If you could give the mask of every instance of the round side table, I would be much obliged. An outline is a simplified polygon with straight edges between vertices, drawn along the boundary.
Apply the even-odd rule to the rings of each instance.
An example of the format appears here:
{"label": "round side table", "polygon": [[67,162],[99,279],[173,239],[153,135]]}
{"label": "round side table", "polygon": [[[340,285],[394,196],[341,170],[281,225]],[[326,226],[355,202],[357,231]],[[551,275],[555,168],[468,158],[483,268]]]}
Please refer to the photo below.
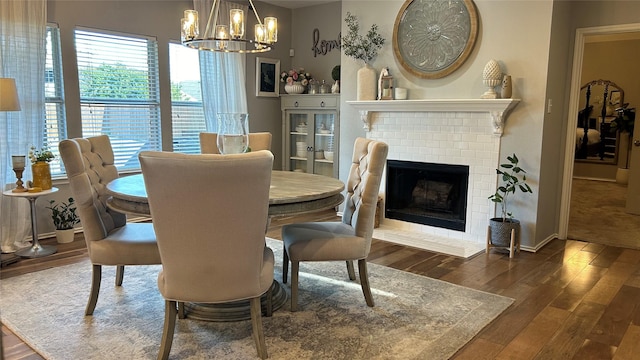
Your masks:
{"label": "round side table", "polygon": [[31,258],[35,258],[50,255],[56,252],[57,248],[52,245],[41,245],[38,238],[37,231],[36,201],[38,197],[48,195],[57,192],[59,188],[53,187],[51,189],[33,193],[29,192],[13,192],[11,189],[3,192],[4,196],[25,198],[29,200],[31,213],[32,240],[32,245],[31,247],[18,250],[15,254],[22,257]]}

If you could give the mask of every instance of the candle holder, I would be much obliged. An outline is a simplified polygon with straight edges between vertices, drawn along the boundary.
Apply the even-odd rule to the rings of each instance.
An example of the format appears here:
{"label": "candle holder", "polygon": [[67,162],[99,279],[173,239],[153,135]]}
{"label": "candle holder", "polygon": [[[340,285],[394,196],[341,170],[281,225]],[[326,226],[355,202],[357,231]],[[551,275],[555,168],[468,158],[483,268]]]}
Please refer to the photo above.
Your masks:
{"label": "candle holder", "polygon": [[28,190],[23,187],[23,181],[21,180],[25,167],[26,155],[12,155],[12,166],[17,178],[17,182],[16,183],[17,187],[12,190],[12,192],[27,192]]}

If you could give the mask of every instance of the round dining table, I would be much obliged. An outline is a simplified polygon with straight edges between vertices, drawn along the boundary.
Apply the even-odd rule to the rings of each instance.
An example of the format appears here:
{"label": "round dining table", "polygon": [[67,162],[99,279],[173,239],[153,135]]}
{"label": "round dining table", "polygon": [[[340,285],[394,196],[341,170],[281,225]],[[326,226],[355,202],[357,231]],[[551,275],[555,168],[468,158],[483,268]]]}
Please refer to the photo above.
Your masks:
{"label": "round dining table", "polygon": [[[344,199],[342,192],[345,187],[343,182],[338,179],[320,175],[298,172],[273,170],[269,198],[269,217],[275,217],[297,215],[334,208],[342,203]],[[151,216],[144,181],[142,173],[128,176],[123,176],[113,180],[107,184],[106,191],[110,197],[107,201],[107,206],[112,209],[126,214],[142,216]],[[211,321],[230,321],[251,319],[249,301],[235,301],[229,303],[215,304],[185,303],[186,316],[196,319]],[[274,279],[271,289],[272,299],[272,309],[276,310],[283,306],[287,299],[287,294],[281,284]],[[267,300],[266,294],[261,297],[262,308],[266,309]]]}

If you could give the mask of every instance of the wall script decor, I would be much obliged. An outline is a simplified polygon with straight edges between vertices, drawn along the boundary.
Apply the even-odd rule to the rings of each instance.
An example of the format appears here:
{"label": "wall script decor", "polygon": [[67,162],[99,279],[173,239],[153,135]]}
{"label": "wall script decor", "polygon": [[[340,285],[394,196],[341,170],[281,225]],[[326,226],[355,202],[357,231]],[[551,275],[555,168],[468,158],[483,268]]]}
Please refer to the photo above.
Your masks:
{"label": "wall script decor", "polygon": [[478,19],[476,9],[472,0],[452,0],[448,1],[434,0],[406,0],[400,10],[395,21],[393,35],[393,42],[394,54],[404,69],[416,76],[423,78],[433,79],[445,77],[453,72],[461,66],[471,53],[477,37],[478,27]]}
{"label": "wall script decor", "polygon": [[338,34],[338,40],[320,40],[320,34],[319,29],[313,29],[313,45],[312,50],[314,54],[314,58],[318,56],[318,54],[325,55],[332,50],[336,49],[340,50],[341,46],[340,40],[341,38],[341,33]]}

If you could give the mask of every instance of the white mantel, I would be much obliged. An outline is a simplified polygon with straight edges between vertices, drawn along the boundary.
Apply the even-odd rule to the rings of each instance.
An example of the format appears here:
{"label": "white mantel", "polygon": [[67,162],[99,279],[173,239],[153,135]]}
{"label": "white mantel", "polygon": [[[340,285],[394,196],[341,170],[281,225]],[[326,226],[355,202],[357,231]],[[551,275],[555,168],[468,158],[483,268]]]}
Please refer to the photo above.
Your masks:
{"label": "white mantel", "polygon": [[361,101],[346,101],[346,103],[359,110],[361,118],[364,124],[364,128],[367,132],[371,130],[370,113],[373,112],[484,112],[489,113],[492,119],[493,134],[497,136],[501,136],[503,132],[503,127],[509,113],[520,101],[520,99],[425,99],[421,100],[383,100]]}

